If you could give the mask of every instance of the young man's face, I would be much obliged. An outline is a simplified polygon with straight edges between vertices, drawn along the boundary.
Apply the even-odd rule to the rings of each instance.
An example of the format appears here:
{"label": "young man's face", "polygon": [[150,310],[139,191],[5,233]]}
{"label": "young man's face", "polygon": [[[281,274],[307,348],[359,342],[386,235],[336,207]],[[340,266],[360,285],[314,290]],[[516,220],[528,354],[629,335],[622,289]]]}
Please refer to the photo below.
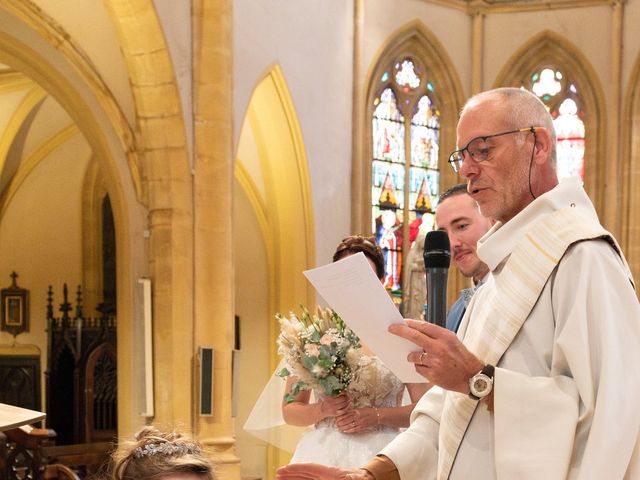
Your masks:
{"label": "young man's face", "polygon": [[482,215],[476,203],[468,194],[462,193],[447,198],[438,205],[435,218],[437,228],[446,231],[449,237],[451,248],[452,259],[455,265],[464,276],[473,278],[477,281],[482,279],[488,270],[486,266],[478,257],[476,252],[478,239],[486,233],[491,226],[491,221]]}

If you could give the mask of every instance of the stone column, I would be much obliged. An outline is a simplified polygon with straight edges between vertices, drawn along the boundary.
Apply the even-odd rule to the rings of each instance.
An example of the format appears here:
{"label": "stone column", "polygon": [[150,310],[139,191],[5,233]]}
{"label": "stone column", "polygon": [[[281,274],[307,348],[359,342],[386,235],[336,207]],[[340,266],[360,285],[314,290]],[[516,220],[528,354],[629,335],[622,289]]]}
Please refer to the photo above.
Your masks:
{"label": "stone column", "polygon": [[199,440],[212,451],[219,479],[240,479],[240,462],[234,451],[234,427],[231,411],[233,332],[233,315],[232,204],[233,156],[232,111],[232,0],[194,0],[193,9],[194,83],[194,144],[195,162],[194,191],[195,315],[194,326],[195,346],[205,345],[214,347],[214,384],[213,415],[208,417],[199,416],[196,408],[194,427]]}
{"label": "stone column", "polygon": [[471,75],[471,96],[481,92],[483,88],[483,70],[484,58],[483,54],[484,50],[484,14],[480,8],[476,8],[472,13],[472,56],[471,60],[472,64]]}
{"label": "stone column", "polygon": [[621,226],[620,209],[622,188],[619,188],[622,168],[620,153],[620,146],[622,142],[621,114],[622,96],[622,66],[624,1],[612,1],[611,40],[610,94],[610,109],[608,158],[605,167],[604,216],[603,224],[615,237],[620,238]]}
{"label": "stone column", "polygon": [[[136,112],[136,147],[141,166],[143,192],[142,201],[148,208],[148,237],[149,271],[153,284],[154,403],[156,412],[153,420],[158,426],[184,428],[191,424],[193,397],[192,379],[193,323],[193,262],[192,187],[187,144],[176,78],[164,36],[152,0],[109,0],[104,2],[117,30],[121,48],[128,68]],[[117,346],[130,345],[130,356],[126,365],[120,360],[126,356],[119,354],[119,372],[139,369],[142,356],[138,346],[131,341],[132,331],[119,328]],[[119,397],[124,401],[119,410],[119,435],[129,435],[128,429],[145,421],[134,408],[135,400]],[[128,238],[129,232],[121,232],[122,238]],[[131,402],[132,407],[125,407],[127,401]]]}
{"label": "stone column", "polygon": [[352,197],[351,218],[351,231],[364,233],[370,230],[370,224],[371,208],[367,193],[370,188],[363,179],[368,178],[364,170],[370,167],[368,159],[364,159],[363,138],[367,123],[365,119],[365,91],[364,78],[362,70],[362,61],[364,42],[364,0],[354,0],[353,16],[353,84],[352,91],[353,95],[352,112],[352,163],[351,186]]}

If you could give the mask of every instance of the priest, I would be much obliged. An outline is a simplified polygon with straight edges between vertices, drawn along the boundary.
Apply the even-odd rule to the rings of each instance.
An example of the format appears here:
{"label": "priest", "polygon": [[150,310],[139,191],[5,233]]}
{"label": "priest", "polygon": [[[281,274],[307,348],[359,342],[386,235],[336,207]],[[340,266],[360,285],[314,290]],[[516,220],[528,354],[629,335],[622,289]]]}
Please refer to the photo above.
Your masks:
{"label": "priest", "polygon": [[618,243],[600,224],[594,208],[577,177],[559,183],[556,174],[556,139],[551,116],[537,96],[519,88],[502,88],[477,94],[465,104],[457,128],[458,148],[448,159],[455,171],[467,178],[467,189],[485,216],[498,221],[478,243],[478,256],[490,269],[489,278],[473,297],[456,336],[453,332],[424,322],[407,320],[407,326],[393,325],[390,331],[415,343],[418,350],[407,358],[426,379],[438,386],[425,394],[414,410],[410,427],[359,470],[328,469],[318,465],[291,465],[278,470],[279,479],[305,478],[366,479],[477,479],[640,479],[640,417],[637,400],[640,384],[640,307],[630,272]]}

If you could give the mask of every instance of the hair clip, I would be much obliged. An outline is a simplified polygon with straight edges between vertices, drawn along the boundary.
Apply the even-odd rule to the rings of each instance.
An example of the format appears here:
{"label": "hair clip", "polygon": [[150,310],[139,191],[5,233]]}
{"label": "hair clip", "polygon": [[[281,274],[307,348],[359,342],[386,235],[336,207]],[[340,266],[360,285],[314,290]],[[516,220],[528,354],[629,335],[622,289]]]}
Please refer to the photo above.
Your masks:
{"label": "hair clip", "polygon": [[160,444],[151,443],[147,444],[142,447],[137,447],[133,453],[135,458],[141,458],[145,456],[152,456],[157,454],[168,455],[174,455],[199,454],[200,450],[199,446],[193,443],[172,444],[172,443],[165,442]]}

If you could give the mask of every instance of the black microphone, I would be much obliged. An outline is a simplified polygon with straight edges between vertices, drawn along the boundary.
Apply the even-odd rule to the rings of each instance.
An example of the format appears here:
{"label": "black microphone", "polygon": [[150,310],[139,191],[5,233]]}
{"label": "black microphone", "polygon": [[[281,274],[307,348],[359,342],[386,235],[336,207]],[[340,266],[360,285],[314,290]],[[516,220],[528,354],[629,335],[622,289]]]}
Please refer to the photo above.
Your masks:
{"label": "black microphone", "polygon": [[426,235],[423,255],[427,279],[427,322],[446,327],[446,298],[448,270],[450,263],[450,245],[448,234],[442,230],[436,230],[434,231],[429,231]]}

